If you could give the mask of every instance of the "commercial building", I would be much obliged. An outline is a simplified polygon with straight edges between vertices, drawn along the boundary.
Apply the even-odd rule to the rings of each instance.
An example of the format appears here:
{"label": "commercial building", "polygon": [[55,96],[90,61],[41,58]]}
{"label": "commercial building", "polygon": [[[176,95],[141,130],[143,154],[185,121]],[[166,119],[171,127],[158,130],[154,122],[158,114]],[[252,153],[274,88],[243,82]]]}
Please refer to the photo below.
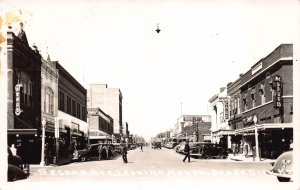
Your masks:
{"label": "commercial building", "polygon": [[[252,156],[257,159],[261,157],[266,158],[277,158],[283,152],[288,150],[290,145],[293,141],[293,44],[282,44],[271,53],[254,64],[245,74],[241,74],[237,80],[228,84],[226,89],[222,87],[219,94],[215,95],[209,100],[212,108],[212,130],[213,142],[223,145],[227,142],[226,148],[246,156]],[[223,138],[227,135],[227,139]]]}
{"label": "commercial building", "polygon": [[68,71],[64,69],[62,65],[57,62],[56,64],[59,75],[58,86],[58,118],[57,120],[59,124],[59,148],[60,158],[68,159],[72,154],[75,148],[79,149],[84,147],[87,142],[87,134],[88,130],[87,117],[87,91]]}
{"label": "commercial building", "polygon": [[16,144],[15,145],[17,149],[17,154],[22,157],[23,161],[26,163],[39,163],[41,158],[41,119],[42,115],[41,110],[41,90],[42,86],[41,81],[41,71],[42,59],[37,47],[31,48],[28,43],[26,35],[21,24],[21,29],[17,36],[10,29],[7,33],[7,70],[8,68],[7,77],[7,90],[8,94],[7,101],[7,125],[8,145]]}
{"label": "commercial building", "polygon": [[211,126],[211,116],[209,115],[189,115],[183,114],[178,118],[174,128],[170,134],[171,134],[171,138],[185,139],[189,139],[191,141],[209,141],[211,140],[210,135],[206,135],[210,133],[209,129]]}
{"label": "commercial building", "polygon": [[233,134],[234,136],[234,130],[228,125],[229,115],[229,110],[230,98],[227,94],[227,89],[226,87],[222,87],[221,89],[220,87],[220,92],[209,99],[210,104],[211,108],[211,117],[212,123],[211,127],[212,141],[214,143],[220,144],[223,148],[228,149],[232,148],[231,147],[231,138]]}
{"label": "commercial building", "polygon": [[293,61],[293,44],[282,44],[267,56],[261,59],[246,72],[241,78],[240,91],[241,89],[241,100],[240,104],[243,117],[242,121],[238,122],[237,126],[236,133],[242,135],[244,139],[244,146],[246,153],[250,149],[254,150],[256,158],[260,153],[261,157],[271,158],[275,158],[283,152],[289,149],[289,145],[293,140]]}
{"label": "commercial building", "polygon": [[113,136],[114,140],[119,141],[121,140],[121,137],[123,133],[123,123],[122,102],[122,98],[123,100],[122,94],[119,88],[109,88],[108,89],[107,84],[90,84],[88,91],[87,98],[87,104],[88,108],[100,108],[105,113],[111,117],[112,117],[114,121],[113,124],[114,129],[113,132]]}
{"label": "commercial building", "polygon": [[88,128],[89,134],[88,136],[89,140],[89,144],[97,143],[99,142],[108,143],[112,141],[113,127],[113,120],[110,116],[106,114],[99,108],[88,108],[88,116],[89,130]]}

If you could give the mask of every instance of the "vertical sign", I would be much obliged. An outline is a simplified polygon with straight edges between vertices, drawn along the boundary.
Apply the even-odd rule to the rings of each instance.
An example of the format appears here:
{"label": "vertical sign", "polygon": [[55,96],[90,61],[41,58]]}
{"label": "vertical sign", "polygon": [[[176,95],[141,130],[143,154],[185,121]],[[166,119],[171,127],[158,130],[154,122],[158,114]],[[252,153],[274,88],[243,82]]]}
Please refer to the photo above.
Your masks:
{"label": "vertical sign", "polygon": [[223,110],[224,108],[223,112],[224,110],[223,117],[224,115],[224,120],[228,120],[229,118],[229,98],[227,97],[219,97],[219,102],[220,100],[223,104],[224,106]]}
{"label": "vertical sign", "polygon": [[273,100],[274,104],[274,108],[277,108],[278,109],[282,107],[282,86],[281,77],[277,75],[276,75],[274,79],[273,85],[274,91],[274,96]]}
{"label": "vertical sign", "polygon": [[21,85],[23,84],[18,84],[15,86],[16,96],[16,106],[15,113],[18,117],[23,111],[22,109],[21,111],[20,104],[20,91],[23,86]]}

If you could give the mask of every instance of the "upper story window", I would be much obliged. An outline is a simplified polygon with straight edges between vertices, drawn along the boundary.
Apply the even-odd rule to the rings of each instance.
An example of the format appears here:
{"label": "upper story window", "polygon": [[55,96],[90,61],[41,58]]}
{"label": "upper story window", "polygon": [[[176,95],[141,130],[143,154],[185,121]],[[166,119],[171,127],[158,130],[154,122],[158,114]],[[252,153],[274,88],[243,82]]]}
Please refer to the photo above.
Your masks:
{"label": "upper story window", "polygon": [[254,87],[251,92],[251,99],[252,103],[252,107],[253,109],[256,105],[255,93],[256,91]]}
{"label": "upper story window", "polygon": [[71,115],[71,98],[67,96],[67,113]]}
{"label": "upper story window", "polygon": [[64,105],[64,93],[60,91],[59,94],[59,109],[62,111],[64,111],[65,108],[64,107],[65,103]]}
{"label": "upper story window", "polygon": [[74,100],[72,100],[72,116],[76,117],[76,101]]}
{"label": "upper story window", "polygon": [[44,112],[48,114],[54,115],[54,94],[53,90],[50,87],[46,87],[45,90],[44,108]]}
{"label": "upper story window", "polygon": [[259,90],[259,94],[261,99],[261,104],[264,104],[266,102],[265,97],[265,85],[266,84],[262,83]]}
{"label": "upper story window", "polygon": [[247,93],[245,93],[243,99],[243,104],[245,112],[247,110],[248,110],[247,96]]}

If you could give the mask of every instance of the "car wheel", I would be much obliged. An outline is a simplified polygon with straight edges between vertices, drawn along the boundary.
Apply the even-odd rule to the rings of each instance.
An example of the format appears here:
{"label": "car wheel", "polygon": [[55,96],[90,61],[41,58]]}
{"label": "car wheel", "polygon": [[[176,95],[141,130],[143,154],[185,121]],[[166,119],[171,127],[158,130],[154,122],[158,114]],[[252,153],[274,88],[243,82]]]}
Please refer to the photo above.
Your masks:
{"label": "car wheel", "polygon": [[227,158],[227,155],[226,154],[222,154],[220,157],[220,158],[225,159]]}
{"label": "car wheel", "polygon": [[289,182],[290,180],[290,178],[281,177],[277,177],[278,181],[281,182]]}
{"label": "car wheel", "polygon": [[80,159],[81,162],[85,162],[87,160],[86,157],[87,156],[82,156]]}
{"label": "car wheel", "polygon": [[206,154],[206,155],[203,156],[204,159],[209,159],[210,157],[210,156]]}

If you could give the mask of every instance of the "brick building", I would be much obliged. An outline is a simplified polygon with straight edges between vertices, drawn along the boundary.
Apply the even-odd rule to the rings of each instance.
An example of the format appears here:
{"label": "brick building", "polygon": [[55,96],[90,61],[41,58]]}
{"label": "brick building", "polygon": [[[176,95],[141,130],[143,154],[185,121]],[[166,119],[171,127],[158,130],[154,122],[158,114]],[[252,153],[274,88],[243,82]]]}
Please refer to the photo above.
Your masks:
{"label": "brick building", "polygon": [[243,137],[243,144],[244,152],[251,152],[254,146],[259,148],[253,151],[254,154],[259,154],[263,157],[271,158],[275,158],[284,151],[289,150],[289,145],[293,140],[293,55],[293,44],[282,44],[267,56],[261,59],[246,72],[240,79],[240,108],[243,119],[238,121],[235,124],[236,127],[235,132]]}
{"label": "brick building", "polygon": [[26,34],[21,25],[21,29],[17,36],[10,29],[7,33],[7,70],[8,68],[7,77],[7,90],[8,94],[7,101],[7,125],[8,145],[16,144],[17,154],[22,158],[25,163],[39,163],[41,158],[41,101],[41,71],[42,59],[36,46],[32,49],[29,45],[27,39]]}

